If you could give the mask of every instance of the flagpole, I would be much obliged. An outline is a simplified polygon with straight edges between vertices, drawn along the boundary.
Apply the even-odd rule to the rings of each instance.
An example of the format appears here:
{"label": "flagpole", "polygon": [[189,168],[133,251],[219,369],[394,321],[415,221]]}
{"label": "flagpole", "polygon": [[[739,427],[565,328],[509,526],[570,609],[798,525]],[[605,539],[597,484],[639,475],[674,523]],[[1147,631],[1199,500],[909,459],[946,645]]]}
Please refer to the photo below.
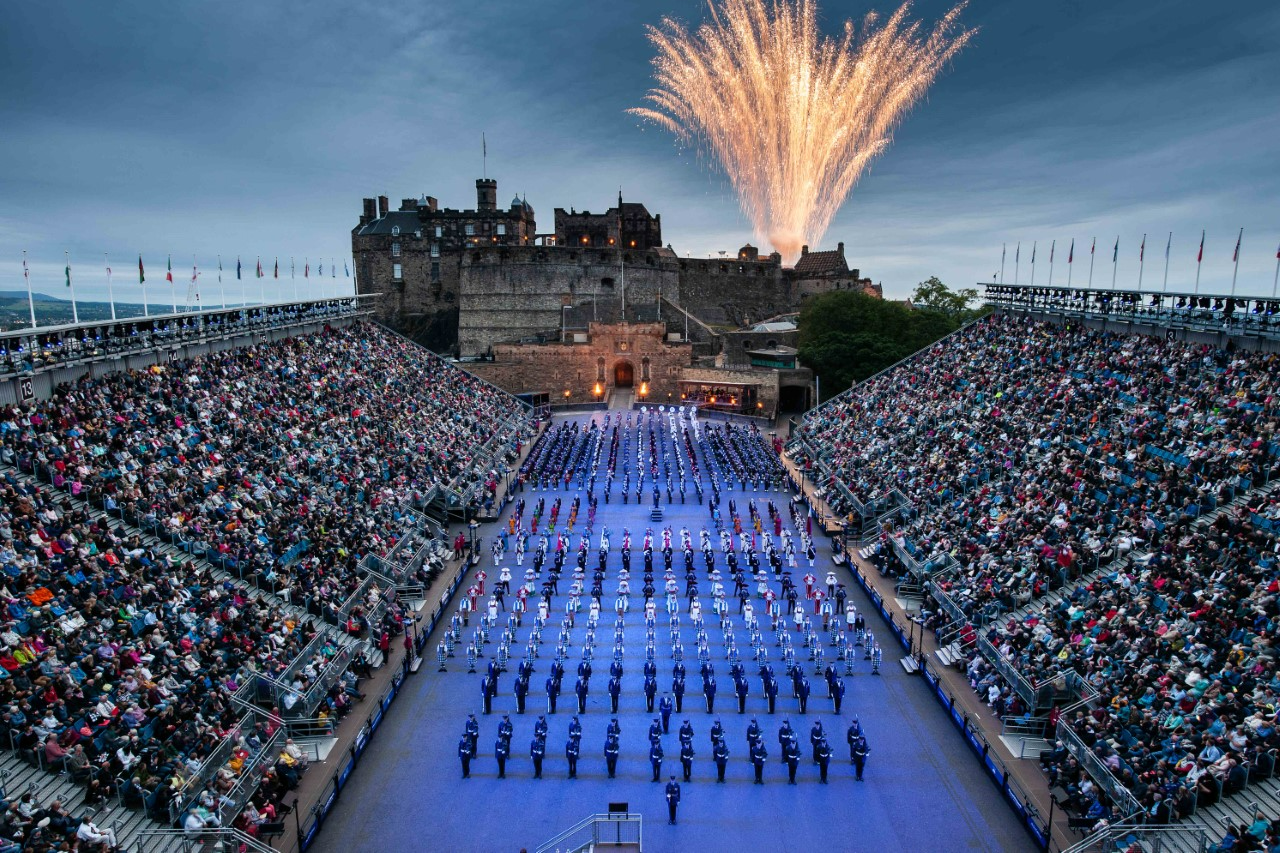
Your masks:
{"label": "flagpole", "polygon": [[1194,294],[1198,295],[1199,284],[1201,267],[1202,263],[1205,234],[1204,230],[1202,230],[1202,238],[1197,259],[1197,269],[1195,283]]}
{"label": "flagpole", "polygon": [[112,280],[112,274],[109,262],[109,258],[108,254],[104,252],[104,262],[106,270],[111,316],[113,322],[117,320],[116,311],[114,303]]}
{"label": "flagpole", "polygon": [[223,269],[220,254],[218,256],[218,278],[220,290],[221,306],[222,310],[226,310],[227,306],[226,300],[225,287],[223,280]]}
{"label": "flagpole", "polygon": [[1072,238],[1071,247],[1069,251],[1068,268],[1068,288],[1071,288],[1071,283],[1073,267],[1074,245],[1074,238]]}
{"label": "flagpole", "polygon": [[1007,248],[1007,244],[1002,244],[1002,255],[999,284],[1003,284],[1003,279],[1005,268]]}
{"label": "flagpole", "polygon": [[171,264],[171,254],[168,258],[167,271],[167,277],[171,286],[171,298],[172,310],[174,314],[178,314],[178,309],[176,301],[176,282],[173,278]]}
{"label": "flagpole", "polygon": [[295,258],[291,257],[291,279],[293,284],[294,300],[296,303],[298,300],[298,290],[296,280]]}
{"label": "flagpole", "polygon": [[1052,287],[1053,281],[1053,274],[1055,254],[1056,244],[1056,240],[1055,238],[1051,246],[1049,278],[1049,287]]}
{"label": "flagpole", "polygon": [[32,329],[38,328],[34,308],[34,302],[30,283],[29,270],[27,262],[27,252],[23,249],[23,265],[24,277],[26,284],[31,322]]}
{"label": "flagpole", "polygon": [[147,303],[147,290],[145,280],[145,274],[141,259],[141,255],[139,255],[139,276],[142,289],[144,312],[144,318],[149,317],[149,307]]}
{"label": "flagpole", "polygon": [[1145,260],[1145,239],[1147,235],[1144,232],[1144,234],[1140,250],[1140,270],[1138,282],[1138,291],[1142,292],[1142,283]]}
{"label": "flagpole", "polygon": [[1031,260],[1031,286],[1034,286],[1035,274],[1036,245],[1037,241],[1033,241],[1033,252]]}
{"label": "flagpole", "polygon": [[1019,282],[1020,251],[1020,240],[1015,253],[1015,287]]}
{"label": "flagpole", "polygon": [[1243,228],[1241,228],[1239,234],[1236,248],[1234,254],[1234,267],[1231,291],[1231,296],[1234,296],[1236,292],[1236,285],[1238,273],[1238,267],[1241,244],[1242,240]]}
{"label": "flagpole", "polygon": [[1274,300],[1277,295],[1277,286],[1280,285],[1280,248],[1277,248],[1277,258],[1276,271],[1273,280],[1273,288],[1272,299]]}
{"label": "flagpole", "polygon": [[1090,261],[1090,267],[1088,283],[1088,288],[1092,289],[1092,280],[1094,269],[1094,263],[1096,252],[1096,236],[1091,244]]}
{"label": "flagpole", "polygon": [[1116,288],[1116,280],[1118,269],[1118,237],[1113,252],[1113,281],[1112,286],[1113,292]]}
{"label": "flagpole", "polygon": [[256,273],[260,282],[260,295],[262,304],[266,305],[265,288],[265,282],[263,273],[261,267],[260,255],[257,260],[257,268]]}
{"label": "flagpole", "polygon": [[73,312],[73,323],[78,325],[79,321],[78,316],[77,300],[76,302],[74,283],[71,274],[69,262],[69,250],[65,252],[66,258],[66,266],[67,284],[70,289]]}
{"label": "flagpole", "polygon": [[237,262],[237,278],[241,281],[242,297],[242,309],[247,308],[247,283],[243,278],[241,262],[238,255]]}
{"label": "flagpole", "polygon": [[1169,236],[1166,248],[1166,260],[1164,272],[1164,276],[1162,288],[1162,292],[1167,292],[1167,283],[1169,264],[1171,245],[1172,232],[1169,232]]}

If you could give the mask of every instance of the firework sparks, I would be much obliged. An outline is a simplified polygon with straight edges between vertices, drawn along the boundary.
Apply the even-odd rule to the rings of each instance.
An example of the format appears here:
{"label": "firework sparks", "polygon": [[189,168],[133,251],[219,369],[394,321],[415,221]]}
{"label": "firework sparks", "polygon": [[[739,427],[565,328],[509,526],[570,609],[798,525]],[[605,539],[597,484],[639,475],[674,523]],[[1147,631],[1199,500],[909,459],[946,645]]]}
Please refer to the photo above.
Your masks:
{"label": "firework sparks", "polygon": [[908,22],[909,2],[882,23],[875,13],[867,14],[860,29],[848,20],[839,39],[819,35],[815,2],[804,0],[709,0],[710,19],[692,33],[668,17],[647,32],[658,53],[653,62],[656,86],[646,96],[649,106],[629,111],[668,130],[686,145],[701,141],[724,168],[760,241],[766,240],[791,263],[805,242],[819,243],[833,217],[871,160],[887,148],[896,125],[976,31],[957,26],[964,3],[952,9],[925,35],[919,22]]}

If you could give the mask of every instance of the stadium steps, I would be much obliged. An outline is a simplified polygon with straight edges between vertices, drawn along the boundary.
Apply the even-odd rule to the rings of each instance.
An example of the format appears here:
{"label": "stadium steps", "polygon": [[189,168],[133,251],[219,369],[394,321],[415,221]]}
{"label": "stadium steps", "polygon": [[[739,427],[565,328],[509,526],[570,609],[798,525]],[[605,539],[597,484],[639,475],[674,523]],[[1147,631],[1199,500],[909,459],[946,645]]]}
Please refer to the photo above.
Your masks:
{"label": "stadium steps", "polygon": [[901,659],[900,662],[904,670],[909,674],[915,674],[920,670],[919,665],[914,656],[910,656],[910,655]]}
{"label": "stadium steps", "polygon": [[1020,623],[1028,617],[1034,614],[1039,614],[1046,610],[1050,610],[1059,605],[1064,599],[1068,599],[1077,589],[1090,584],[1112,571],[1119,571],[1113,568],[1114,563],[1107,566],[1098,568],[1082,577],[1033,600],[1012,612],[1006,617],[1005,621],[1012,619]]}
{"label": "stadium steps", "polygon": [[966,662],[965,651],[967,647],[958,639],[949,644],[938,649],[933,653],[944,666],[951,666]]}

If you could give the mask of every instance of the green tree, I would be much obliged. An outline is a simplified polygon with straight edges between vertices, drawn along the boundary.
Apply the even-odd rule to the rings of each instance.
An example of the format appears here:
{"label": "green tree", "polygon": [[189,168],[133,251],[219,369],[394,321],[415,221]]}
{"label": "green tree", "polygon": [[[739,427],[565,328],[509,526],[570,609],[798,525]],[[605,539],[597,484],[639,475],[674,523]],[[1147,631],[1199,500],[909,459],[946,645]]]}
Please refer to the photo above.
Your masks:
{"label": "green tree", "polygon": [[809,298],[802,309],[799,318],[799,355],[801,362],[820,376],[824,400],[835,395],[929,345],[957,328],[968,319],[968,315],[954,315],[935,309],[913,309],[901,304],[850,291],[836,291]]}
{"label": "green tree", "polygon": [[978,298],[978,291],[974,288],[965,288],[954,292],[935,275],[918,284],[910,299],[916,307],[939,312],[954,317],[967,316],[970,312],[970,307]]}

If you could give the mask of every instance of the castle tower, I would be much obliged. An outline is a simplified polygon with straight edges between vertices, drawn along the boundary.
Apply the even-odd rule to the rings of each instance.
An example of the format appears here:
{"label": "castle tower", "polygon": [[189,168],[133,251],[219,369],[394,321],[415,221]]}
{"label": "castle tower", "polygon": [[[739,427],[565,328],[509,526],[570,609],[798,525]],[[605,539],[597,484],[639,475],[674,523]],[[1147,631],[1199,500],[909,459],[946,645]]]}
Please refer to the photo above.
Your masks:
{"label": "castle tower", "polygon": [[482,178],[476,180],[477,196],[477,211],[497,211],[497,182],[493,179]]}

